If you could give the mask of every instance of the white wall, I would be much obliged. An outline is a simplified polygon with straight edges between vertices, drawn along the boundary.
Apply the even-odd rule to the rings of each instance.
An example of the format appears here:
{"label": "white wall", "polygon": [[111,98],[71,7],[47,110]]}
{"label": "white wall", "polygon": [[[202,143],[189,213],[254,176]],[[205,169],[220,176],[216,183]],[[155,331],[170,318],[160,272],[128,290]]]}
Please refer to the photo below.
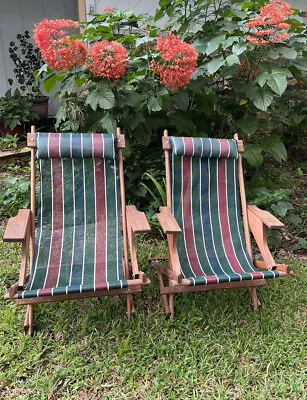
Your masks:
{"label": "white wall", "polygon": [[[22,33],[26,30],[33,31],[34,25],[39,22],[44,18],[53,19],[60,19],[64,18],[78,20],[78,4],[77,0],[0,0],[0,96],[3,96],[5,92],[9,87],[7,80],[9,77],[13,77],[12,68],[13,70],[13,64],[9,56],[8,50],[10,41],[15,41],[17,33]],[[54,110],[49,111],[53,114]]]}

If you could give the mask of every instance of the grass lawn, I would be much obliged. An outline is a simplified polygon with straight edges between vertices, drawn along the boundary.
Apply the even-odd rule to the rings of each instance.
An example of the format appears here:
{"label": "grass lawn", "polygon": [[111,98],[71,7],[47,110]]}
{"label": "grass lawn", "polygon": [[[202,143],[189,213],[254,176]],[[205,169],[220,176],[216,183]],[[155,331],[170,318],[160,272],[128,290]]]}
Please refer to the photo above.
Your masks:
{"label": "grass lawn", "polygon": [[[249,295],[246,290],[237,290],[177,295],[175,302],[176,318],[174,322],[165,319],[155,274],[146,263],[147,257],[166,254],[165,243],[152,241],[150,245],[145,238],[140,243],[139,263],[152,280],[152,284],[135,297],[137,315],[132,321],[127,320],[125,299],[109,298],[39,305],[35,309],[35,333],[33,337],[23,335],[24,308],[9,302],[1,305],[0,317],[0,399],[204,399],[307,399],[307,268],[302,261],[289,260],[296,276],[270,282],[258,291],[263,306],[260,311],[251,311]],[[5,292],[5,287],[17,280],[21,248],[15,244],[4,244],[0,241],[0,263],[1,297]]]}

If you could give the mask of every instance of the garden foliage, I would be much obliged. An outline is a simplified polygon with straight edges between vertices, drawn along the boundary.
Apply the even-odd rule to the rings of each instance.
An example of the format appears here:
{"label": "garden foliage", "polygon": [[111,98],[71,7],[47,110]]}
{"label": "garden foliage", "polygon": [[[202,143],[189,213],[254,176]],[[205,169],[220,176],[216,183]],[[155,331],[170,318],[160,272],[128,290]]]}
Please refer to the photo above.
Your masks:
{"label": "garden foliage", "polygon": [[[145,168],[137,172],[139,165],[146,161],[142,152],[145,148],[154,147],[163,129],[167,127],[172,134],[219,137],[231,137],[236,131],[246,142],[244,157],[252,167],[259,168],[266,156],[282,163],[286,158],[285,142],[298,142],[307,128],[306,79],[307,34],[306,24],[299,11],[291,10],[288,4],[280,0],[270,2],[262,0],[253,1],[227,0],[160,0],[156,16],[136,15],[131,11],[106,9],[100,14],[93,14],[90,22],[80,24],[83,33],[68,37],[66,29],[69,23],[61,21],[44,21],[35,29],[35,39],[40,36],[45,42],[36,40],[42,51],[43,58],[50,64],[41,68],[40,73],[47,72],[44,82],[45,90],[50,91],[60,82],[60,89],[56,94],[60,99],[60,105],[57,115],[57,127],[64,131],[101,131],[114,132],[118,125],[125,132],[128,146],[126,155],[128,159],[133,145],[134,155],[131,166],[131,181],[139,179]],[[49,43],[46,26],[51,24],[53,30]],[[53,62],[59,54],[63,54],[61,66]],[[150,161],[152,168],[158,162],[156,154]],[[70,57],[72,48],[77,49],[74,58]],[[139,187],[138,196],[145,188]]]}

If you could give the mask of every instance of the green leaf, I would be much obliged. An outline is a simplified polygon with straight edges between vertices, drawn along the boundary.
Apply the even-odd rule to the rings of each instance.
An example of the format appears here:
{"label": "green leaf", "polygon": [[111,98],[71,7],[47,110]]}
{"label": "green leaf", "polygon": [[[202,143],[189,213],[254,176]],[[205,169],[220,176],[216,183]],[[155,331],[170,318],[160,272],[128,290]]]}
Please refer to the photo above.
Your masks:
{"label": "green leaf", "polygon": [[232,50],[233,54],[237,55],[238,56],[244,52],[247,48],[247,46],[243,43],[238,43],[234,45],[233,44]]}
{"label": "green leaf", "polygon": [[117,126],[116,122],[114,118],[110,113],[106,113],[105,115],[100,121],[102,128],[106,130],[107,133],[115,133],[116,131]]}
{"label": "green leaf", "polygon": [[219,48],[220,44],[222,44],[223,43],[225,39],[225,35],[219,35],[208,42],[206,51],[206,55],[210,55],[211,54]]}
{"label": "green leaf", "polygon": [[190,118],[188,113],[177,112],[171,116],[171,124],[175,126],[179,133],[187,133],[191,135],[195,130],[196,128],[194,123],[191,118]]}
{"label": "green leaf", "polygon": [[201,54],[206,53],[206,50],[208,45],[208,41],[205,39],[199,39],[192,43],[193,47],[196,49],[196,52]]}
{"label": "green leaf", "polygon": [[236,123],[237,127],[243,131],[245,133],[249,135],[253,135],[257,130],[259,125],[259,120],[255,117],[248,117],[246,118],[237,120]]}
{"label": "green leaf", "polygon": [[189,106],[189,94],[185,91],[181,91],[181,92],[174,95],[173,98],[173,102],[178,109],[185,111],[187,111]]}
{"label": "green leaf", "polygon": [[265,87],[263,88],[256,88],[251,92],[249,94],[250,99],[252,100],[255,107],[263,111],[267,111],[267,109],[270,105],[272,102],[274,98],[274,94],[269,90]]}
{"label": "green leaf", "polygon": [[269,75],[266,83],[274,92],[280,96],[283,94],[287,87],[287,79],[285,75],[280,73],[273,73]]}
{"label": "green leaf", "polygon": [[271,205],[271,209],[273,210],[274,214],[279,216],[280,217],[285,217],[288,211],[288,210],[292,210],[294,208],[292,204],[288,201],[284,200],[281,200],[276,203]]}
{"label": "green leaf", "polygon": [[214,74],[215,72],[225,64],[225,61],[222,56],[218,58],[211,61],[207,64],[207,70],[210,75]]}
{"label": "green leaf", "polygon": [[97,109],[98,105],[103,109],[110,109],[114,107],[115,105],[115,99],[114,94],[110,89],[106,89],[108,90],[102,91],[98,90],[90,92],[87,97],[85,103],[86,105],[90,105],[90,106],[95,112]]}
{"label": "green leaf", "polygon": [[229,55],[226,59],[226,64],[227,66],[231,66],[235,64],[240,64],[240,61],[237,55],[233,54]]}
{"label": "green leaf", "polygon": [[153,96],[149,98],[147,102],[147,107],[150,113],[151,112],[157,112],[161,110],[162,108],[162,103],[163,105],[162,99],[160,96],[156,97]]}
{"label": "green leaf", "polygon": [[246,160],[249,164],[255,167],[259,167],[262,165],[263,161],[262,150],[261,146],[257,145],[250,145],[245,148],[244,153],[242,153],[242,155]]}
{"label": "green leaf", "polygon": [[291,59],[296,59],[298,54],[297,53],[295,49],[284,46],[283,47],[279,47],[276,49],[284,58]]}
{"label": "green leaf", "polygon": [[271,134],[268,139],[264,141],[261,145],[262,149],[267,152],[271,152],[275,160],[280,163],[287,160],[287,152],[285,147],[279,136],[277,135]]}
{"label": "green leaf", "polygon": [[44,80],[43,86],[44,90],[48,93],[54,88],[57,82],[57,77],[55,73],[53,73]]}
{"label": "green leaf", "polygon": [[254,81],[255,83],[259,83],[259,84],[262,88],[266,83],[269,76],[269,73],[265,71],[261,73]]}

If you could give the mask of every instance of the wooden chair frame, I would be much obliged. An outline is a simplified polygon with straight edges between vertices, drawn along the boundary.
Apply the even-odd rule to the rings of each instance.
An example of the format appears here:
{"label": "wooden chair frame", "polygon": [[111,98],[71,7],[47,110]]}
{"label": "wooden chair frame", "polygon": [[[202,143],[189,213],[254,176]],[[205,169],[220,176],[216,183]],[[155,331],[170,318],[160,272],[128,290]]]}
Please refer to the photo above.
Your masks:
{"label": "wooden chair frame", "polygon": [[[122,214],[123,250],[124,255],[123,260],[123,267],[124,279],[130,280],[128,288],[113,290],[102,290],[93,292],[39,297],[32,298],[18,299],[18,291],[22,291],[30,276],[28,272],[28,265],[32,266],[35,250],[35,155],[36,151],[35,132],[35,128],[33,125],[30,132],[27,137],[27,145],[31,150],[31,189],[30,210],[19,210],[17,216],[9,219],[3,238],[4,242],[22,242],[22,256],[19,276],[19,280],[11,286],[5,296],[5,300],[14,299],[18,305],[27,305],[26,315],[24,325],[25,332],[32,336],[33,329],[34,304],[38,303],[59,301],[88,298],[97,297],[119,295],[127,295],[127,313],[129,318],[134,315],[134,307],[132,294],[141,291],[141,287],[150,283],[150,281],[143,272],[138,269],[136,250],[136,234],[141,233],[148,233],[151,229],[143,212],[139,212],[134,206],[126,206],[125,199],[123,156],[122,152],[125,147],[125,138],[118,127],[117,132],[119,167],[120,193],[121,198]],[[129,279],[132,274],[133,280]]]}
{"label": "wooden chair frame", "polygon": [[[157,217],[163,231],[166,234],[168,243],[168,268],[163,265],[156,259],[151,260],[152,266],[156,269],[166,316],[174,319],[174,294],[186,292],[194,292],[210,290],[242,288],[248,289],[251,299],[251,304],[253,309],[259,308],[261,304],[257,296],[256,287],[266,285],[265,279],[260,279],[249,281],[242,281],[194,286],[190,286],[190,281],[181,275],[179,260],[176,244],[176,236],[181,233],[181,229],[173,216],[171,209],[171,181],[169,152],[171,149],[167,130],[165,130],[162,139],[162,146],[164,151],[166,174],[166,183],[167,207],[160,207]],[[239,139],[237,133],[233,136],[237,143],[239,155],[238,165],[239,183],[244,233],[247,250],[252,259],[252,249],[250,235],[250,230],[253,235],[264,261],[253,260],[255,266],[261,269],[268,270],[277,269],[280,276],[286,276],[291,274],[290,269],[288,265],[275,263],[274,259],[268,247],[266,232],[266,227],[272,229],[281,229],[285,225],[268,212],[264,211],[253,205],[247,205],[246,200],[241,154],[244,150],[243,141]],[[163,275],[168,279],[168,286],[164,284]]]}

